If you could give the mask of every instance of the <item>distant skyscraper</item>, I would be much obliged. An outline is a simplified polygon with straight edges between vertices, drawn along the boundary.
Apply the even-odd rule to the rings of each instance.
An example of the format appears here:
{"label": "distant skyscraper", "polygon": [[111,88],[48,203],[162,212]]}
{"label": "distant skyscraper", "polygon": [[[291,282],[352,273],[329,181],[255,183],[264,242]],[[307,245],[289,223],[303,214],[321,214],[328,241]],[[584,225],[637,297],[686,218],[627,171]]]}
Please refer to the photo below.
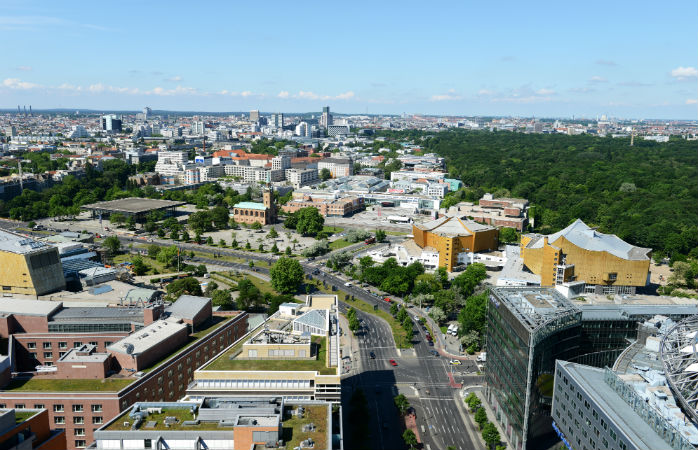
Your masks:
{"label": "distant skyscraper", "polygon": [[122,121],[121,117],[111,114],[113,115],[103,115],[101,118],[101,124],[102,130],[110,132],[122,132]]}
{"label": "distant skyscraper", "polygon": [[194,135],[204,135],[205,133],[205,126],[203,121],[193,121],[191,127],[191,133]]}
{"label": "distant skyscraper", "polygon": [[255,122],[259,122],[259,118],[260,118],[259,114],[259,110],[251,110],[250,113],[249,117],[250,121]]}
{"label": "distant skyscraper", "polygon": [[325,106],[327,107],[323,107],[323,111],[320,120],[320,124],[323,128],[327,129],[328,126],[333,124],[333,120],[332,116],[330,112],[330,106]]}
{"label": "distant skyscraper", "polygon": [[151,114],[152,114],[152,110],[151,108],[146,106],[142,111],[145,120],[146,118],[146,121]]}
{"label": "distant skyscraper", "polygon": [[273,114],[271,117],[271,121],[270,125],[277,128],[283,128],[284,122],[284,118],[283,113],[276,113],[278,114]]}
{"label": "distant skyscraper", "polygon": [[303,121],[298,124],[295,129],[295,133],[297,136],[306,137],[312,137],[312,133],[311,128],[307,122]]}

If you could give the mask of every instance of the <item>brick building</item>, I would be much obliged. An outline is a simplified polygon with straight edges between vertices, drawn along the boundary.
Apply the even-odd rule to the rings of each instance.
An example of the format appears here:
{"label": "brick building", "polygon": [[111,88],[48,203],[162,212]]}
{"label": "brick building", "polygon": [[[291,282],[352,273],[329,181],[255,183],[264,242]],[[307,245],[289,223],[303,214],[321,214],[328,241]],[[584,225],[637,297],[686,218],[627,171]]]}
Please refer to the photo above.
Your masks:
{"label": "brick building", "polygon": [[247,224],[258,223],[262,225],[273,224],[276,220],[276,209],[271,190],[265,190],[263,193],[263,203],[253,202],[243,202],[233,205],[233,217],[236,222]]}
{"label": "brick building", "polygon": [[364,209],[364,198],[352,196],[348,197],[325,199],[327,198],[314,198],[309,195],[304,195],[301,197],[292,199],[282,206],[282,210],[287,213],[292,213],[297,211],[302,208],[309,207],[315,207],[321,215],[325,217],[330,217],[335,216],[342,217],[351,215]]}

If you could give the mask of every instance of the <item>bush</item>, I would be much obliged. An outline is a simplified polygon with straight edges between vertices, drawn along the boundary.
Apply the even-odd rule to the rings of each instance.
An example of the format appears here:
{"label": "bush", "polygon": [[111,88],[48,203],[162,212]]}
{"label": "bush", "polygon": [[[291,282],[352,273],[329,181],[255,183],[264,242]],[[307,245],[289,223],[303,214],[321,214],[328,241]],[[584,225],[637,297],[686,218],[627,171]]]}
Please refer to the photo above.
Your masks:
{"label": "bush", "polygon": [[161,280],[161,278],[157,277],[155,278],[150,279],[150,283],[155,284],[160,282]]}

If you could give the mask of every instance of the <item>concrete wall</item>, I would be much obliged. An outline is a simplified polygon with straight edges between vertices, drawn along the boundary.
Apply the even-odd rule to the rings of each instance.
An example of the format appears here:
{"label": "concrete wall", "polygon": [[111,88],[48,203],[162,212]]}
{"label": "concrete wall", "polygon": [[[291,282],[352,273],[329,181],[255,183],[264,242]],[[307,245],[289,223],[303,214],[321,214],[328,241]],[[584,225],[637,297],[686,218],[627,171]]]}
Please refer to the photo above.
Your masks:
{"label": "concrete wall", "polygon": [[[0,284],[0,288],[3,293],[13,293],[29,295],[42,295],[48,293],[65,289],[65,280],[56,248],[49,248],[44,251],[40,251],[25,255],[8,252],[0,251]],[[56,263],[43,267],[35,269],[31,268],[30,257],[43,253],[50,253],[55,254]]]}

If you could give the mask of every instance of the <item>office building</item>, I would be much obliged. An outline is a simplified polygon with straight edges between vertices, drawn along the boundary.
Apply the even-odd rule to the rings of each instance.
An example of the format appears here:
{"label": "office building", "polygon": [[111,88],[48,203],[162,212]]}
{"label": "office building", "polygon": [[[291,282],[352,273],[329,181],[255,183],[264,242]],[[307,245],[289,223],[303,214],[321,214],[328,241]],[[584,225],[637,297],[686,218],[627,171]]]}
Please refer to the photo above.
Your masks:
{"label": "office building", "polygon": [[340,136],[348,136],[350,133],[350,127],[347,125],[329,125],[326,127],[327,131],[327,136],[331,137]]}
{"label": "office building", "polygon": [[28,407],[20,409],[0,409],[0,447],[4,450],[62,450],[66,448],[66,433],[62,431],[51,431],[48,411],[43,408],[34,408]]}
{"label": "office building", "polygon": [[327,106],[322,108],[324,109],[323,110],[320,119],[320,123],[319,121],[320,126],[326,129],[331,125],[333,124],[333,118],[330,112],[330,108],[331,107]]}
{"label": "office building", "polygon": [[193,135],[200,136],[204,135],[206,131],[205,129],[205,125],[203,121],[193,121],[191,125],[191,134]]}
{"label": "office building", "polygon": [[249,120],[252,122],[259,122],[260,117],[259,110],[251,110],[249,116]]}
{"label": "office building", "polygon": [[101,118],[101,129],[108,132],[122,132],[122,120],[120,116],[114,115],[103,115]]}
{"label": "office building", "polygon": [[312,137],[312,128],[307,122],[303,121],[296,126],[294,135],[308,138]]}
{"label": "office building", "polygon": [[498,230],[493,227],[466,220],[450,217],[443,217],[438,219],[420,224],[413,225],[412,230],[415,242],[421,249],[429,248],[433,249],[439,253],[439,267],[445,267],[450,273],[456,266],[468,263],[467,254],[492,250],[498,248]]}
{"label": "office building", "polygon": [[285,170],[291,168],[291,163],[292,157],[285,155],[277,156],[272,159],[272,170]]}
{"label": "office building", "polygon": [[322,169],[327,169],[330,171],[332,178],[336,178],[345,177],[353,175],[353,160],[350,158],[326,158],[318,161],[318,171],[322,171]]}
{"label": "office building", "polygon": [[328,198],[321,197],[317,198],[302,193],[294,196],[295,197],[282,206],[282,210],[287,213],[292,213],[306,207],[315,207],[321,215],[325,217],[346,217],[364,209],[364,203],[362,198],[351,196]]}
{"label": "office building", "polygon": [[0,284],[3,294],[22,294],[36,296],[65,289],[66,284],[57,248],[21,235],[0,229]]}
{"label": "office building", "polygon": [[142,112],[144,119],[144,120],[148,120],[148,119],[152,114],[152,110],[151,108],[146,106],[146,107],[143,108]]}
{"label": "office building", "polygon": [[[487,331],[486,396],[513,447],[520,450],[527,449],[550,448],[558,438],[553,428],[550,406],[553,402],[553,382],[555,375],[555,360],[561,360],[592,365],[598,367],[612,366],[621,356],[631,354],[626,351],[629,340],[635,340],[643,333],[638,324],[657,315],[673,320],[680,320],[697,315],[698,309],[695,303],[683,302],[676,303],[638,298],[630,304],[621,304],[609,301],[596,303],[571,301],[552,288],[531,287],[519,288],[497,288],[490,289],[487,317]],[[626,363],[628,367],[641,363]],[[572,446],[575,450],[585,447]]]}
{"label": "office building", "polygon": [[275,114],[272,114],[271,116],[269,125],[276,128],[280,129],[283,128],[284,122],[284,117],[283,113],[279,113]]}
{"label": "office building", "polygon": [[289,184],[290,184],[296,189],[319,182],[319,174],[317,169],[287,169],[285,172],[285,177]]}
{"label": "office building", "polygon": [[550,235],[528,234],[522,236],[520,246],[524,265],[533,273],[540,276],[542,286],[559,285],[568,282],[586,282],[585,292],[604,294],[634,294],[637,287],[644,287],[649,283],[650,249],[637,247],[629,244],[614,235],[601,233],[578,220],[559,232]]}

